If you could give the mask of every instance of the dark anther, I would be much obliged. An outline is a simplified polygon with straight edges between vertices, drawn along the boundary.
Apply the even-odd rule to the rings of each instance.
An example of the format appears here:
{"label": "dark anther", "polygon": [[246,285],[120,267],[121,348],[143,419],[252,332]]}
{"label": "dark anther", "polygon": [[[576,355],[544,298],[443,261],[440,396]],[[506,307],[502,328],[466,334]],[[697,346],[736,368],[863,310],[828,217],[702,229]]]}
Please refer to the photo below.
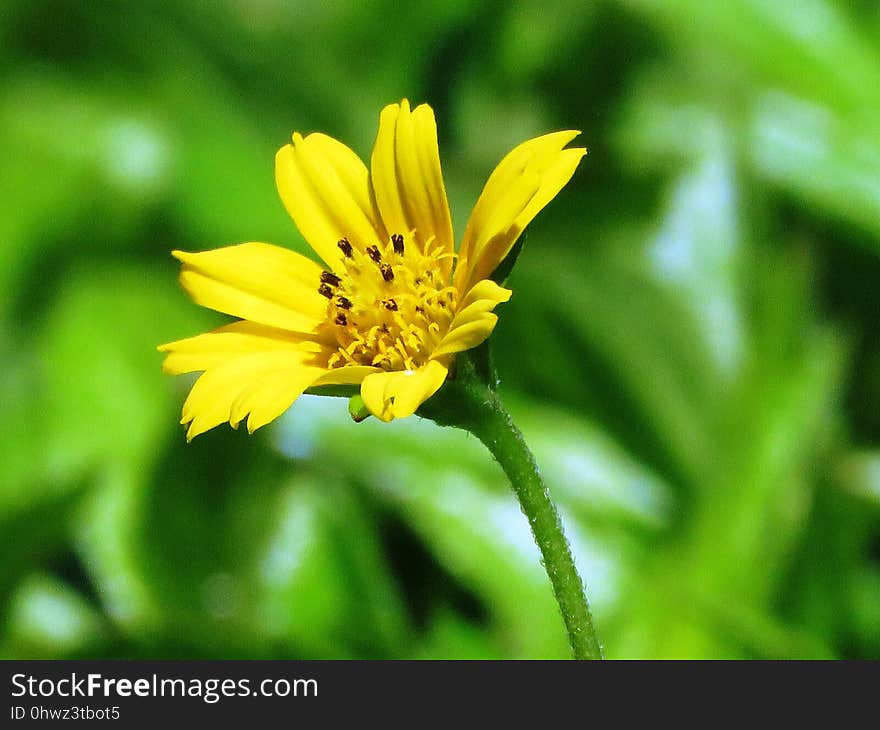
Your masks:
{"label": "dark anther", "polygon": [[425,314],[425,310],[424,308],[420,306],[416,306],[415,309],[415,311],[419,314],[423,315]]}
{"label": "dark anther", "polygon": [[382,304],[387,310],[392,311],[398,311],[398,305],[394,299],[387,299],[382,302]]}
{"label": "dark anther", "polygon": [[394,252],[398,254],[404,254],[404,237],[400,234],[392,234],[391,239],[392,243]]}
{"label": "dark anther", "polygon": [[380,331],[384,334],[389,334],[390,330],[387,324],[383,323],[380,327]]}
{"label": "dark anther", "polygon": [[380,263],[380,269],[383,279],[387,282],[391,282],[394,278],[394,274],[391,267],[388,263]]}
{"label": "dark anther", "polygon": [[352,247],[348,239],[344,237],[337,242],[337,245],[341,250],[346,258],[352,258]]}
{"label": "dark anther", "polygon": [[338,325],[343,326],[347,325],[347,318],[345,314],[340,312],[335,319],[335,323]]}
{"label": "dark anther", "polygon": [[367,248],[366,251],[369,256],[375,263],[379,263],[381,260],[381,254],[377,246],[374,245]]}
{"label": "dark anther", "polygon": [[347,298],[343,296],[339,296],[337,299],[337,306],[344,309],[349,310],[352,308],[352,302]]}
{"label": "dark anther", "polygon": [[333,297],[334,293],[331,287],[326,284],[327,283],[322,283],[318,289],[319,294],[329,299]]}
{"label": "dark anther", "polygon": [[327,271],[322,271],[320,278],[321,282],[329,285],[334,287],[338,287],[342,280],[336,275],[332,273]]}
{"label": "dark anther", "polygon": [[414,284],[419,287],[422,283],[422,281],[421,277],[416,277],[414,280]]}

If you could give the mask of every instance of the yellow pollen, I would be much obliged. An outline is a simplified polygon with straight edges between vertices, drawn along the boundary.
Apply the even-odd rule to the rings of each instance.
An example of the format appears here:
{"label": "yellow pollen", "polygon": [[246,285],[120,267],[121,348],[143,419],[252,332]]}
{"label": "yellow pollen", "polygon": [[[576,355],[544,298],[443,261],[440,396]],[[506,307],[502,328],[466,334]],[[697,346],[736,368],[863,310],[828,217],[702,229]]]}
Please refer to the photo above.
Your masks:
{"label": "yellow pollen", "polygon": [[352,365],[369,365],[392,371],[419,368],[425,364],[449,328],[459,301],[457,288],[447,285],[443,262],[451,256],[431,238],[421,251],[410,235],[396,233],[387,240],[358,246],[343,238],[339,245],[344,255],[342,262],[344,271],[324,272],[315,287],[328,299],[326,326],[338,342],[338,350],[329,358],[328,367],[337,368]]}

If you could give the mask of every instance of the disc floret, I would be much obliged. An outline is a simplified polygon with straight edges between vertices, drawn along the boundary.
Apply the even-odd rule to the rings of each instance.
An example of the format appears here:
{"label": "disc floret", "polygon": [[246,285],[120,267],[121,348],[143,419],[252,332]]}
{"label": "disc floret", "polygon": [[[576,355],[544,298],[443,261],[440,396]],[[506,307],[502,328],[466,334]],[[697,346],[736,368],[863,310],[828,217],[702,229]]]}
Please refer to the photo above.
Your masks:
{"label": "disc floret", "polygon": [[317,291],[328,300],[325,326],[331,333],[339,347],[327,361],[330,369],[362,364],[389,371],[416,370],[427,362],[449,328],[460,299],[457,289],[449,284],[448,276],[450,255],[448,248],[430,239],[421,250],[411,234],[395,233],[385,241],[373,243],[363,248],[356,247],[345,237],[336,243],[342,254],[341,264],[336,272],[322,271]]}

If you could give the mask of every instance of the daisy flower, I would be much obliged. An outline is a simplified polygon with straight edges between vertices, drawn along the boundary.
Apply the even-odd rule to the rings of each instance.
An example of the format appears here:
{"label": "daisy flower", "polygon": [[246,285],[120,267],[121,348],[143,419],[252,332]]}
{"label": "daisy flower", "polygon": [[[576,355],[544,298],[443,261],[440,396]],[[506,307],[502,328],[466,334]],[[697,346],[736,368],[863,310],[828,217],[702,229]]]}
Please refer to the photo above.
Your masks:
{"label": "daisy flower", "polygon": [[239,319],[214,331],[159,346],[167,355],[163,367],[170,374],[201,372],[183,406],[182,423],[188,425],[188,440],[226,421],[235,427],[246,419],[249,433],[277,418],[308,388],[325,385],[359,386],[365,407],[384,422],[412,415],[445,381],[457,354],[483,343],[498,322],[494,309],[512,294],[490,278],[528,224],[568,183],[586,150],[565,147],[579,132],[561,131],[534,138],[514,148],[492,172],[474,208],[456,254],[450,211],[441,170],[434,112],[425,104],[412,109],[406,100],[382,110],[369,169],[350,148],[323,133],[297,134],[276,154],[275,177],[281,200],[320,262],[269,243],[252,242],[196,253],[172,252],[182,263],[181,284],[196,303]]}

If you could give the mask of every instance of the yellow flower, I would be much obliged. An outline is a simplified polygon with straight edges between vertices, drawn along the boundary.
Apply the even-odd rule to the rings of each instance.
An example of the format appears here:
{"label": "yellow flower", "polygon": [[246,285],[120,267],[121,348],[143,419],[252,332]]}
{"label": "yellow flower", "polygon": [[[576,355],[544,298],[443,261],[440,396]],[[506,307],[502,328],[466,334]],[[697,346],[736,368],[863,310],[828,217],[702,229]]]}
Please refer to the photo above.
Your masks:
{"label": "yellow flower", "polygon": [[323,266],[293,251],[264,243],[245,243],[200,253],[172,252],[183,264],[180,281],[196,303],[241,319],[211,332],[163,345],[165,371],[172,374],[203,371],[184,403],[181,423],[189,424],[188,439],[227,421],[235,428],[245,417],[250,433],[278,417],[308,388],[321,385],[358,385],[368,411],[384,421],[409,416],[443,384],[455,355],[484,342],[496,324],[495,305],[508,300],[512,293],[489,279],[527,225],[570,179],[586,150],[565,147],[579,132],[563,130],[525,142],[510,152],[491,174],[473,211],[457,256],[439,156],[433,109],[423,104],[412,110],[405,99],[382,110],[369,170],[351,149],[324,134],[297,134],[276,155],[276,182],[281,198],[301,233],[323,262]]}

